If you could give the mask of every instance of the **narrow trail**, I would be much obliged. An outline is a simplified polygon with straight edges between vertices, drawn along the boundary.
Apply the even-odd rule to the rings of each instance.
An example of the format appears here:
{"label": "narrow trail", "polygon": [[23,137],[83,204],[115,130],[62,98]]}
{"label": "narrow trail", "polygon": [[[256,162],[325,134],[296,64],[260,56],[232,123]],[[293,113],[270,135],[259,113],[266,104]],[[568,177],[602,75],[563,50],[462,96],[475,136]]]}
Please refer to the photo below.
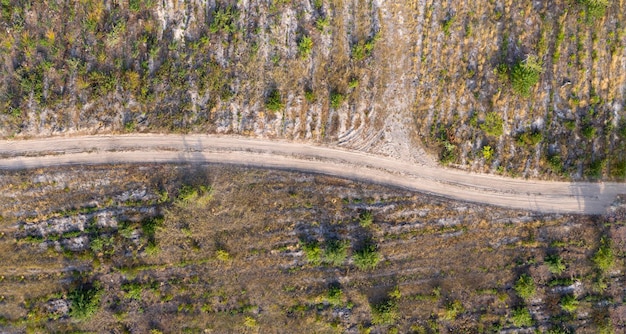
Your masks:
{"label": "narrow trail", "polygon": [[217,163],[318,173],[438,195],[453,199],[542,212],[602,214],[618,195],[626,193],[626,183],[614,183],[558,182],[512,179],[495,175],[477,174],[420,164],[413,164],[385,157],[358,152],[294,142],[207,135],[180,135],[137,134],[133,135],[114,135],[42,138],[23,140],[0,140],[0,170],[13,170],[67,165],[133,163]]}

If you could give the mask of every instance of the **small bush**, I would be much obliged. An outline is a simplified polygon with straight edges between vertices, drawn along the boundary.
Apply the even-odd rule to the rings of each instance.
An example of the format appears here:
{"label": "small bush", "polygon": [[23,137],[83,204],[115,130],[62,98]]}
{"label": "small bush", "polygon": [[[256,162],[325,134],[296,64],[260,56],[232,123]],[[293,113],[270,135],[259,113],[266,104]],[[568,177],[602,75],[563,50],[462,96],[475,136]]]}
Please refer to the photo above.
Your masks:
{"label": "small bush", "polygon": [[578,2],[585,6],[587,15],[589,20],[595,19],[604,16],[606,10],[609,5],[609,0],[578,0]]}
{"label": "small bush", "polygon": [[515,284],[514,288],[519,297],[526,300],[532,297],[535,293],[535,284],[533,278],[527,274],[522,274]]}
{"label": "small bush", "polygon": [[336,240],[330,240],[326,242],[326,243],[322,257],[323,262],[331,265],[338,266],[342,265],[346,261],[347,255],[348,243],[344,241]]}
{"label": "small bush", "polygon": [[604,236],[601,240],[599,249],[598,250],[593,257],[593,261],[597,268],[603,272],[607,272],[613,267],[614,263],[614,257],[613,252],[611,248],[610,240],[605,237]]}
{"label": "small bush", "polygon": [[305,254],[307,262],[311,264],[316,266],[322,264],[322,251],[318,242],[316,241],[312,241],[314,242],[302,243],[301,242],[301,246]]}
{"label": "small bush", "polygon": [[446,36],[449,36],[450,34],[450,29],[455,21],[455,16],[453,16],[449,15],[446,19],[441,22],[442,28],[442,30]]}
{"label": "small bush", "polygon": [[332,284],[329,288],[326,298],[329,304],[330,304],[334,306],[338,306],[342,304],[343,302],[343,293],[339,285],[337,284]]}
{"label": "small bush", "polygon": [[605,167],[606,163],[606,159],[597,159],[593,161],[585,168],[585,175],[588,177],[594,178],[598,178],[602,177],[604,167]]}
{"label": "small bush", "polygon": [[284,106],[282,101],[280,92],[277,90],[273,90],[269,94],[265,104],[266,108],[271,111],[275,112],[281,110]]}
{"label": "small bush", "polygon": [[573,313],[577,310],[579,303],[575,296],[571,294],[566,294],[568,295],[563,296],[560,301],[559,304],[561,308],[565,311],[569,313]]}
{"label": "small bush", "polygon": [[503,121],[501,117],[495,112],[490,112],[486,115],[484,123],[480,124],[480,129],[489,135],[497,137],[503,134]]}
{"label": "small bush", "polygon": [[587,140],[591,140],[594,139],[597,132],[597,130],[593,125],[589,124],[585,126],[581,129],[582,136],[583,135]]}
{"label": "small bush", "polygon": [[70,308],[70,316],[75,319],[80,320],[85,320],[89,318],[98,311],[101,297],[101,291],[99,287],[95,285],[91,286],[83,285],[71,291],[68,296],[71,303]]}
{"label": "small bush", "polygon": [[330,95],[330,101],[331,107],[335,109],[339,108],[342,104],[344,100],[344,96],[342,94],[335,91],[332,91]]}
{"label": "small bush", "polygon": [[376,247],[372,242],[368,242],[363,248],[355,252],[353,257],[354,263],[360,270],[369,270],[373,269],[377,266],[381,259],[379,254],[377,251]]}
{"label": "small bush", "polygon": [[396,299],[389,298],[377,304],[371,305],[372,317],[372,324],[377,325],[391,325],[395,323],[399,317],[398,312],[398,308]]}
{"label": "small bush", "polygon": [[543,139],[543,134],[539,131],[532,131],[528,132],[525,132],[521,134],[518,138],[518,144],[523,145],[530,146],[534,146],[541,142]]}
{"label": "small bush", "polygon": [[134,282],[130,283],[128,283],[122,284],[121,288],[125,293],[125,298],[129,299],[134,300],[140,301],[143,290],[142,286],[138,283]]}
{"label": "small bush", "polygon": [[622,178],[620,179],[626,178],[626,159],[624,160],[619,160],[612,162],[610,169],[610,173],[612,177],[617,178]]}
{"label": "small bush", "polygon": [[557,153],[550,155],[546,159],[550,169],[556,173],[561,173],[563,170],[563,164],[561,158]]}
{"label": "small bush", "polygon": [[528,56],[525,60],[517,62],[511,69],[510,76],[511,83],[514,91],[518,94],[525,97],[530,96],[531,90],[539,81],[542,68],[537,58],[533,56]]}
{"label": "small bush", "polygon": [[452,321],[456,319],[458,315],[464,312],[465,310],[461,302],[457,300],[455,300],[455,301],[447,303],[446,303],[442,317],[445,320]]}
{"label": "small bush", "polygon": [[309,56],[312,50],[313,44],[313,43],[312,39],[308,36],[303,36],[299,43],[298,44],[298,48],[300,55],[300,57],[304,59],[305,58]]}
{"label": "small bush", "polygon": [[483,158],[487,161],[491,160],[492,156],[493,158],[494,151],[492,147],[487,145],[482,148],[482,152]]}
{"label": "small bush", "polygon": [[213,13],[213,19],[209,27],[209,32],[214,33],[223,32],[227,34],[234,33],[236,30],[236,20],[239,13],[230,5],[225,8],[217,8]]}
{"label": "small bush", "polygon": [[553,254],[555,255],[548,255],[544,260],[549,269],[551,273],[556,274],[561,274],[566,268],[566,267],[561,258],[559,255]]}
{"label": "small bush", "polygon": [[359,222],[360,226],[366,228],[372,225],[374,218],[373,220],[373,215],[371,211],[367,210],[364,210],[359,216]]}
{"label": "small bush", "polygon": [[533,325],[533,320],[531,315],[529,311],[526,307],[522,307],[514,309],[511,315],[511,321],[515,327],[529,327]]}

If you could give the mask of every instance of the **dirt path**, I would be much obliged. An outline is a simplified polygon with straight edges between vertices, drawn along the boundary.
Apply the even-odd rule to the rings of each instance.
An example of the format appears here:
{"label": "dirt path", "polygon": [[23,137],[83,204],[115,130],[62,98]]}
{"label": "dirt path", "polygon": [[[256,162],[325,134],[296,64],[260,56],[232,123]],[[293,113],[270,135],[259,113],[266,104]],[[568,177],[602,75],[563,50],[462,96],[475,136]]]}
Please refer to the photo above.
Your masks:
{"label": "dirt path", "polygon": [[603,213],[619,193],[626,193],[626,183],[574,183],[522,180],[484,174],[475,174],[426,165],[414,164],[375,155],[295,142],[275,141],[206,135],[167,135],[149,134],[143,135],[92,136],[47,138],[26,140],[0,141],[0,169],[18,169],[77,164],[177,162],[206,163],[221,163],[312,172],[409,189],[461,200],[536,211],[599,214]]}

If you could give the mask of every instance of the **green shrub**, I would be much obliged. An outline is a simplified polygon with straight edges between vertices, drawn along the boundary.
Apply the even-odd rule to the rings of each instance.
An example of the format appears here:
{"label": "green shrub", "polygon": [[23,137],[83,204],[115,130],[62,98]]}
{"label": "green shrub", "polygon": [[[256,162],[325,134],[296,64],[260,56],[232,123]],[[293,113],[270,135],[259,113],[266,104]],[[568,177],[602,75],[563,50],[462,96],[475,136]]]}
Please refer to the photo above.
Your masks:
{"label": "green shrub", "polygon": [[533,320],[531,315],[529,311],[526,307],[521,307],[513,310],[511,314],[511,321],[515,327],[529,327],[533,325]]}
{"label": "green shrub", "polygon": [[614,263],[614,257],[609,238],[602,237],[599,248],[593,257],[593,261],[598,269],[603,272],[607,272],[613,267]]}
{"label": "green shrub", "polygon": [[238,16],[238,11],[229,5],[225,8],[217,8],[213,13],[213,18],[208,30],[212,33],[223,32],[228,34],[236,32],[236,20]]}
{"label": "green shrub", "polygon": [[353,257],[354,263],[360,270],[369,270],[373,269],[377,266],[381,259],[381,258],[374,244],[369,241],[364,247],[357,251],[355,253]]}
{"label": "green shrub", "polygon": [[579,303],[575,296],[571,294],[566,294],[568,295],[563,296],[560,301],[559,304],[561,308],[565,311],[569,313],[573,313],[577,310]]}
{"label": "green shrub", "polygon": [[329,287],[329,289],[327,293],[326,299],[328,303],[334,306],[337,306],[342,305],[343,301],[343,293],[339,285],[338,284],[334,284]]}
{"label": "green shrub", "polygon": [[464,312],[465,310],[461,302],[457,300],[455,300],[455,301],[447,303],[446,303],[442,317],[445,320],[452,321],[456,319],[458,315]]}
{"label": "green shrub", "polygon": [[322,32],[323,32],[329,27],[330,23],[330,21],[326,18],[321,17],[316,20],[316,28]]}
{"label": "green shrub", "polygon": [[97,285],[87,286],[89,285],[82,285],[69,292],[68,297],[71,303],[70,306],[70,316],[75,319],[80,320],[84,320],[89,318],[98,311],[102,292]]}
{"label": "green shrub", "polygon": [[510,78],[513,90],[518,94],[525,97],[530,96],[531,90],[539,81],[542,68],[538,60],[535,56],[528,56],[525,60],[517,62],[511,69],[510,74]]}
{"label": "green shrub", "polygon": [[450,29],[452,25],[455,21],[455,16],[450,16],[441,22],[442,28],[443,31],[446,36],[449,36],[450,34]]}
{"label": "green shrub", "polygon": [[541,142],[543,139],[543,134],[539,131],[532,131],[528,132],[525,132],[520,135],[517,140],[518,144],[523,145],[530,146],[534,146]]}
{"label": "green shrub", "polygon": [[556,173],[561,173],[563,170],[563,166],[561,158],[557,153],[550,155],[546,159],[550,168],[551,169]]}
{"label": "green shrub", "polygon": [[626,159],[624,160],[620,160],[614,161],[611,165],[610,172],[612,177],[617,178],[626,178]]}
{"label": "green shrub", "polygon": [[589,20],[599,18],[605,15],[606,10],[609,5],[609,0],[578,0],[578,2],[585,6],[587,15]]}
{"label": "green shrub", "polygon": [[592,140],[595,136],[597,132],[597,130],[593,125],[589,124],[588,124],[581,129],[581,132],[584,137],[589,140]]}
{"label": "green shrub", "polygon": [[342,94],[335,91],[332,91],[330,95],[330,101],[331,107],[335,109],[339,108],[342,104],[344,100],[344,96]]}
{"label": "green shrub", "polygon": [[606,159],[597,159],[593,161],[585,168],[585,175],[588,177],[594,178],[598,178],[602,177],[604,167],[605,167],[606,163]]}
{"label": "green shrub", "polygon": [[352,51],[352,56],[354,60],[359,61],[364,59],[371,54],[372,51],[374,47],[377,38],[375,35],[375,37],[369,40],[360,40],[357,44],[353,46]]}
{"label": "green shrub", "polygon": [[313,242],[301,243],[301,246],[305,254],[308,263],[316,266],[322,264],[322,251],[318,242],[314,240]]}
{"label": "green shrub", "polygon": [[129,283],[126,283],[122,284],[121,289],[125,292],[124,296],[126,297],[124,298],[140,301],[143,290],[142,286],[139,283],[133,282]]}
{"label": "green shrub", "polygon": [[359,222],[360,226],[366,228],[372,225],[374,218],[373,220],[373,215],[371,211],[368,210],[362,211],[359,216]]}
{"label": "green shrub", "polygon": [[491,160],[492,156],[493,158],[494,151],[492,147],[487,145],[482,148],[482,152],[483,158],[487,161]]}
{"label": "green shrub", "polygon": [[503,119],[495,112],[490,112],[486,115],[484,123],[480,124],[480,129],[489,135],[498,137],[503,134]]}
{"label": "green shrub", "polygon": [[551,273],[556,274],[561,274],[566,268],[566,267],[562,260],[560,256],[556,254],[552,255],[548,255],[544,260],[549,269]]}
{"label": "green shrub", "polygon": [[300,55],[300,57],[304,59],[305,58],[309,56],[312,50],[313,44],[313,43],[312,39],[308,36],[303,36],[301,40],[300,40],[298,44],[298,48]]}
{"label": "green shrub", "polygon": [[325,243],[324,251],[322,257],[323,262],[331,265],[338,266],[342,265],[345,261],[347,257],[348,242],[344,241],[336,240],[330,240]]}
{"label": "green shrub", "polygon": [[284,106],[282,101],[280,92],[277,90],[273,90],[269,94],[265,104],[266,108],[271,111],[276,112],[282,109]]}
{"label": "green shrub", "polygon": [[522,274],[515,284],[514,288],[519,297],[526,300],[532,297],[535,293],[535,284],[533,278],[527,274]]}
{"label": "green shrub", "polygon": [[377,325],[390,325],[394,324],[397,320],[399,316],[398,312],[398,308],[396,299],[388,298],[381,302],[373,305],[371,305],[372,317],[372,324]]}

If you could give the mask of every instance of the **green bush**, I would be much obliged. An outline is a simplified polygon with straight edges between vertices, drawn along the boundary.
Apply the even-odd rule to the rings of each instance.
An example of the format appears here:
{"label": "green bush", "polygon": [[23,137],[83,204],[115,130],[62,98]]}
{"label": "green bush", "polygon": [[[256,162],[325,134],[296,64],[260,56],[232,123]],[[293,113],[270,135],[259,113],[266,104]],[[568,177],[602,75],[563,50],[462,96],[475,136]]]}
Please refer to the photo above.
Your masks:
{"label": "green bush", "polygon": [[566,268],[566,267],[562,260],[560,256],[556,254],[552,255],[548,255],[544,260],[549,269],[551,273],[556,274],[561,274]]}
{"label": "green bush", "polygon": [[539,131],[528,131],[530,132],[525,132],[520,135],[517,140],[518,144],[523,145],[530,146],[534,146],[541,142],[543,139],[543,134]]}
{"label": "green bush", "polygon": [[377,325],[390,325],[394,324],[397,320],[399,316],[398,312],[398,308],[396,299],[392,298],[388,298],[381,302],[373,305],[371,305],[372,317],[372,324]]}
{"label": "green bush", "polygon": [[519,297],[526,300],[532,297],[535,293],[535,284],[533,278],[527,274],[522,274],[515,284],[514,288]]}
{"label": "green bush", "polygon": [[450,16],[441,22],[442,28],[443,31],[446,36],[449,36],[450,34],[450,29],[452,25],[455,21],[455,16]]}
{"label": "green bush", "polygon": [[138,283],[134,282],[130,283],[126,283],[122,284],[121,288],[125,293],[125,298],[140,301],[143,290],[142,286]]}
{"label": "green bush", "polygon": [[585,6],[587,15],[589,20],[599,18],[605,15],[606,10],[609,5],[609,0],[578,0],[578,2]]}
{"label": "green bush", "polygon": [[446,303],[442,317],[445,320],[452,321],[456,319],[458,315],[464,312],[465,312],[465,310],[461,302],[457,300],[455,300],[455,301],[447,303]]}
{"label": "green bush", "polygon": [[313,43],[312,39],[308,36],[303,36],[299,43],[298,44],[298,48],[300,55],[301,58],[305,58],[309,56],[312,50],[313,44]]}
{"label": "green bush", "polygon": [[359,222],[360,226],[366,228],[372,225],[374,218],[373,220],[373,215],[371,211],[368,210],[362,211],[359,216]]}
{"label": "green bush", "polygon": [[486,115],[484,123],[480,124],[480,129],[489,135],[498,137],[503,134],[503,119],[495,112],[490,112]]}
{"label": "green bush", "polygon": [[573,313],[577,310],[579,303],[575,296],[571,294],[566,294],[568,295],[563,296],[560,301],[559,304],[561,308],[565,311],[569,313]]}
{"label": "green bush", "polygon": [[589,124],[585,126],[581,129],[582,136],[583,135],[586,139],[590,140],[594,139],[595,136],[597,132],[597,130],[593,125]]}
{"label": "green bush", "polygon": [[281,96],[280,92],[277,90],[273,90],[269,94],[265,104],[267,109],[271,111],[276,112],[280,110],[284,107]]}
{"label": "green bush", "polygon": [[322,251],[318,242],[314,240],[313,242],[301,243],[301,246],[305,254],[308,263],[316,266],[322,264]]}
{"label": "green bush", "polygon": [[89,318],[98,311],[102,292],[99,287],[95,285],[90,286],[82,285],[70,292],[68,296],[71,303],[70,308],[70,316],[75,319],[80,320],[84,320]]}
{"label": "green bush", "polygon": [[528,56],[525,60],[517,62],[511,69],[510,74],[510,78],[513,90],[518,94],[525,97],[530,96],[531,90],[539,81],[542,68],[537,58],[533,56]]}
{"label": "green bush", "polygon": [[547,160],[549,167],[556,173],[561,173],[563,170],[563,164],[560,156],[556,153],[555,154],[549,155],[546,160]]}
{"label": "green bush", "polygon": [[487,145],[482,148],[482,152],[483,158],[487,161],[491,160],[492,156],[493,158],[494,151],[492,147]]}
{"label": "green bush", "polygon": [[529,311],[526,307],[521,307],[513,310],[511,314],[511,321],[515,327],[529,327],[533,325],[533,320],[531,315]]}
{"label": "green bush", "polygon": [[217,8],[213,13],[213,19],[209,27],[209,30],[211,33],[224,32],[228,34],[236,32],[236,20],[238,16],[238,11],[229,5],[225,8]]}
{"label": "green bush", "polygon": [[626,178],[626,159],[624,160],[620,160],[614,161],[611,165],[610,172],[612,177],[617,178]]}
{"label": "green bush", "polygon": [[344,96],[342,94],[335,91],[332,91],[330,95],[330,101],[331,107],[335,109],[339,108],[342,104],[344,100]]}
{"label": "green bush", "polygon": [[600,242],[600,246],[596,253],[595,253],[593,257],[593,261],[598,269],[603,272],[607,272],[613,267],[614,263],[614,257],[609,238],[603,237]]}
{"label": "green bush", "polygon": [[344,241],[336,240],[330,240],[325,243],[324,251],[322,257],[322,261],[327,264],[338,266],[342,265],[345,261],[347,257],[348,242]]}
{"label": "green bush", "polygon": [[593,161],[585,168],[585,175],[588,177],[594,178],[598,178],[602,177],[604,167],[605,167],[606,163],[606,159],[597,159]]}
{"label": "green bush", "polygon": [[343,293],[339,285],[338,284],[334,284],[329,287],[329,289],[327,293],[326,299],[328,303],[334,306],[340,306],[343,302]]}
{"label": "green bush", "polygon": [[354,263],[360,270],[369,270],[373,269],[377,266],[381,259],[381,258],[374,244],[369,241],[364,247],[357,251],[355,253],[353,257]]}

